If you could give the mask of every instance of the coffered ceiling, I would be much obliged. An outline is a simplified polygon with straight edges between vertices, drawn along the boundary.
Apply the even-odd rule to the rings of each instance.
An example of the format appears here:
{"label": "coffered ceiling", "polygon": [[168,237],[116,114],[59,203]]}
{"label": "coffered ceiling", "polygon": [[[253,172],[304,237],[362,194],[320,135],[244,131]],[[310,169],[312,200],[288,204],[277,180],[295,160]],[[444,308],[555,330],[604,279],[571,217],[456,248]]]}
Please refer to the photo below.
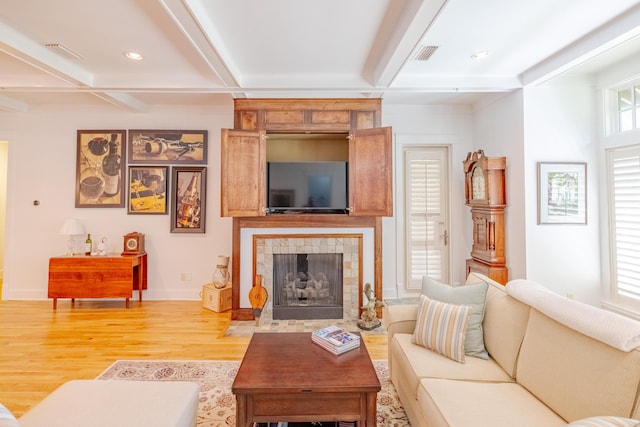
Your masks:
{"label": "coffered ceiling", "polygon": [[[640,1],[624,0],[259,0],[3,0],[0,9],[0,111],[28,111],[45,106],[106,104],[126,110],[145,111],[156,105],[207,105],[228,104],[233,97],[379,97],[394,104],[472,104],[491,94],[509,91],[545,80],[567,70],[592,74],[615,61],[639,56]],[[125,52],[139,52],[141,60],[127,59]],[[488,51],[486,58],[472,59],[473,53]],[[415,60],[415,56],[425,51],[427,60]]]}

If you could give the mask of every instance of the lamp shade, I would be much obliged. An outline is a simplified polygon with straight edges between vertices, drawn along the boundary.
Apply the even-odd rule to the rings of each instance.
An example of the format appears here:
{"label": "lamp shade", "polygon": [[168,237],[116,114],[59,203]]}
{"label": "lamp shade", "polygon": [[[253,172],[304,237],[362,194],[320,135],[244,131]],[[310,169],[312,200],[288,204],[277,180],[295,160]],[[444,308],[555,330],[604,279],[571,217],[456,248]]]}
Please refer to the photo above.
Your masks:
{"label": "lamp shade", "polygon": [[84,228],[82,224],[78,219],[72,218],[68,218],[64,222],[59,234],[66,235],[81,235],[85,233]]}

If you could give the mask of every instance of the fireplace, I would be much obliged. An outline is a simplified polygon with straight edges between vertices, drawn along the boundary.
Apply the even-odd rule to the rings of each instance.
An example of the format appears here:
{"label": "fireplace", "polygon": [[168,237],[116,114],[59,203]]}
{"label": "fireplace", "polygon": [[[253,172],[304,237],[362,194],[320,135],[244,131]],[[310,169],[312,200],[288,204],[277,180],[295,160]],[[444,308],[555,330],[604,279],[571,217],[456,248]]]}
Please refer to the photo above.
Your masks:
{"label": "fireplace", "polygon": [[264,322],[276,319],[338,319],[355,320],[359,319],[360,291],[362,284],[362,234],[308,235],[274,235],[254,234],[253,239],[255,273],[263,276],[263,284],[268,294],[268,300],[262,312],[260,321]]}
{"label": "fireplace", "polygon": [[343,312],[342,302],[343,260],[343,254],[333,253],[296,253],[292,254],[273,254],[273,319],[281,320],[294,319],[337,319],[342,318]]}

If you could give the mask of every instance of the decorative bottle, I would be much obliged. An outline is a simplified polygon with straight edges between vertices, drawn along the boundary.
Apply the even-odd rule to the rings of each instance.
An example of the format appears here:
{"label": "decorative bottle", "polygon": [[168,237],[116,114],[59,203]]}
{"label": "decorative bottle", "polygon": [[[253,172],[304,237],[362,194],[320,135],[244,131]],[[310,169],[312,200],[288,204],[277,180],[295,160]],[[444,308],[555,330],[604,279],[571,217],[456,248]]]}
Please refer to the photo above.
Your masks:
{"label": "decorative bottle", "polygon": [[121,158],[118,152],[118,142],[117,140],[118,134],[111,134],[111,139],[109,142],[109,153],[102,159],[102,168],[105,181],[104,195],[108,197],[114,196],[119,193],[120,183],[120,178]]}
{"label": "decorative bottle", "polygon": [[92,241],[89,233],[88,236],[85,242],[85,255],[91,255],[92,249]]}
{"label": "decorative bottle", "polygon": [[187,228],[196,226],[199,221],[199,209],[200,211],[199,202],[200,204],[198,188],[198,173],[194,173],[188,186],[181,197],[178,207],[178,226]]}

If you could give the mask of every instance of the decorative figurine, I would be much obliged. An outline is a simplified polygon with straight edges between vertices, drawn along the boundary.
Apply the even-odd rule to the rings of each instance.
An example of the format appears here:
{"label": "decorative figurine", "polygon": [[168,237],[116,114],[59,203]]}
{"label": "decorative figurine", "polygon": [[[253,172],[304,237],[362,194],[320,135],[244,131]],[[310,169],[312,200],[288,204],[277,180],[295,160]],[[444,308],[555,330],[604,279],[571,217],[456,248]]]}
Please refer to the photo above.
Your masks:
{"label": "decorative figurine", "polygon": [[97,255],[101,256],[105,256],[107,255],[108,241],[106,237],[102,237],[101,241],[100,242],[97,247]]}
{"label": "decorative figurine", "polygon": [[366,297],[367,301],[362,307],[364,310],[361,315],[361,319],[357,322],[358,328],[365,330],[373,330],[381,325],[381,321],[377,317],[376,308],[381,306],[384,304],[382,302],[376,300],[370,283],[366,283],[364,289],[364,293]]}

